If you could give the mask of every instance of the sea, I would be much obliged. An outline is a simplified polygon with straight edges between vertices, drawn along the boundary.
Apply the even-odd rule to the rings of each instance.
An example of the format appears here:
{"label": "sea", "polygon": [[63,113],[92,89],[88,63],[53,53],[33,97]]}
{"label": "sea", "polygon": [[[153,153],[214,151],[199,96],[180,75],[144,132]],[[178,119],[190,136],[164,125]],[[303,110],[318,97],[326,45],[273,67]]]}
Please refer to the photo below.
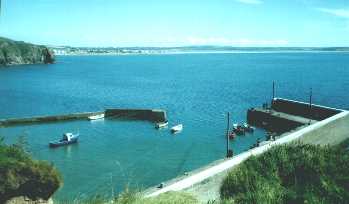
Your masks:
{"label": "sea", "polygon": [[[272,97],[272,82],[276,84],[276,97],[280,97],[308,102],[311,88],[313,103],[349,110],[349,52],[246,52],[244,53],[190,53],[155,55],[83,56],[57,56],[55,65],[28,65],[14,66],[0,69],[0,119],[96,111],[100,111],[109,108],[166,109],[170,127],[179,124],[183,124],[183,131],[177,134],[171,134],[169,128],[157,130],[152,122],[133,120],[112,120],[108,119],[93,121],[83,120],[13,126],[0,129],[0,133],[8,144],[15,143],[20,136],[27,141],[29,151],[35,159],[46,160],[55,165],[62,175],[65,184],[53,195],[55,200],[86,198],[97,195],[111,196],[128,188],[145,189],[209,164],[216,160],[223,159],[226,154],[226,145],[227,111],[231,116],[230,124],[245,122],[248,108],[269,104]],[[264,140],[266,135],[262,129],[257,129],[254,133],[238,137],[229,144],[236,155],[247,150],[259,139]],[[52,149],[48,147],[48,141],[60,139],[65,132],[80,132],[79,144]]]}

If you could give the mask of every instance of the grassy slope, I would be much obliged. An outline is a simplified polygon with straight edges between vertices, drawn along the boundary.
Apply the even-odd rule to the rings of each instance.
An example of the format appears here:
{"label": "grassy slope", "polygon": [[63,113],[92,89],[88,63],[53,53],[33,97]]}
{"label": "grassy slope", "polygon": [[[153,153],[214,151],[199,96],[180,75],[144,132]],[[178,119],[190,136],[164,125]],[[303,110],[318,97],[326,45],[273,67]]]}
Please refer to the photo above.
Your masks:
{"label": "grassy slope", "polygon": [[228,174],[227,178],[223,182],[220,191],[221,199],[233,199],[229,202],[236,203],[302,203],[306,202],[311,203],[348,203],[349,199],[349,153],[341,148],[328,146],[324,147],[302,144],[294,144],[290,145],[285,145],[276,147],[265,153],[257,157],[251,157]]}

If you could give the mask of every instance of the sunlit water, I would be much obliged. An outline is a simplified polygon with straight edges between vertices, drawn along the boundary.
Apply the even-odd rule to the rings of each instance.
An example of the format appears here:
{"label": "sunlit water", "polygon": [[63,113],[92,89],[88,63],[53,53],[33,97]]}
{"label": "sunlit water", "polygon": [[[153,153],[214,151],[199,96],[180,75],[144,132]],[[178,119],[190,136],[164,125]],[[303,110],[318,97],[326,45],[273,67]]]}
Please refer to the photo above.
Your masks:
{"label": "sunlit water", "polygon": [[[136,186],[140,188],[151,186],[207,164],[215,160],[223,158],[225,154],[225,140],[224,136],[226,125],[225,115],[228,110],[232,113],[232,121],[239,122],[246,120],[246,109],[270,101],[272,80],[277,82],[277,96],[306,101],[310,87],[313,87],[313,99],[315,103],[346,109],[349,108],[349,53],[234,53],[232,54],[196,54],[105,56],[67,56],[57,57],[57,63],[52,65],[29,65],[0,69],[0,118],[20,117],[103,110],[107,108],[159,108],[166,109],[171,126],[182,122],[185,128],[180,134],[172,135],[168,129],[156,130],[151,122],[137,121],[104,120],[92,122],[86,120],[0,128],[0,133],[8,143],[15,142],[18,135],[25,135],[29,143],[30,150],[35,158],[53,162],[64,176],[64,186],[55,195],[56,199],[90,196],[99,193],[110,194],[113,187],[117,193],[127,185]],[[53,149],[48,149],[48,142],[61,137],[63,132],[77,132],[81,135],[79,144]],[[259,138],[264,138],[264,132],[259,130],[254,133],[236,139],[231,145],[236,154],[247,149]]]}

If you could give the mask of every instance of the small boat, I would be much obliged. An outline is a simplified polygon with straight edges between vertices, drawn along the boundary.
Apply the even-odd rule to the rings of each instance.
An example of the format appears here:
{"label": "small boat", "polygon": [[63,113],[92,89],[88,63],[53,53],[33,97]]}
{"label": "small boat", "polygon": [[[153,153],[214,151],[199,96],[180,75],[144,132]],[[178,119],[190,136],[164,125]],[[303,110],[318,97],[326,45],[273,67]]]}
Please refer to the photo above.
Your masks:
{"label": "small boat", "polygon": [[164,183],[161,183],[156,187],[160,189],[164,187]]}
{"label": "small boat", "polygon": [[274,141],[276,138],[276,133],[272,132],[269,132],[268,130],[267,134],[266,139],[272,141]]}
{"label": "small boat", "polygon": [[242,127],[246,132],[254,132],[255,128],[246,123],[244,123]]}
{"label": "small boat", "polygon": [[164,128],[168,126],[168,121],[166,121],[162,122],[156,123],[156,126],[155,126],[157,129]]}
{"label": "small boat", "polygon": [[260,146],[261,144],[260,138],[257,138],[257,139],[256,143],[251,146],[250,149],[252,149]]}
{"label": "small boat", "polygon": [[237,124],[233,124],[233,130],[236,135],[244,135],[245,134],[245,130],[244,129],[241,125]]}
{"label": "small boat", "polygon": [[230,140],[231,139],[235,139],[236,135],[234,131],[231,131],[228,136]]}
{"label": "small boat", "polygon": [[174,126],[171,128],[171,132],[174,133],[181,131],[182,131],[183,127],[183,125],[181,124]]}
{"label": "small boat", "polygon": [[59,140],[49,142],[49,147],[57,147],[71,144],[79,142],[78,141],[79,133],[75,134],[71,133],[64,133],[63,136],[63,138]]}
{"label": "small boat", "polygon": [[105,114],[100,114],[96,115],[90,116],[87,118],[90,120],[94,120],[103,119],[105,116]]}

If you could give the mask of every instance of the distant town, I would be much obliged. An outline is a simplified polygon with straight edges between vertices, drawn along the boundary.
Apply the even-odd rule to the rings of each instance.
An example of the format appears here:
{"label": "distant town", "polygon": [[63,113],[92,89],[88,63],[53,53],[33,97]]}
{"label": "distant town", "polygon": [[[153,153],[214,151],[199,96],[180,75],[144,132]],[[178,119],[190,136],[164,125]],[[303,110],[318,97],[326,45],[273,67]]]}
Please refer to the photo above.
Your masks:
{"label": "distant town", "polygon": [[240,52],[312,52],[316,51],[323,52],[349,52],[349,47],[241,47],[219,46],[197,46],[175,47],[81,47],[59,46],[47,46],[53,51],[55,55],[114,55],[137,54],[162,54],[185,53],[206,53],[218,52],[222,53],[227,52],[227,53]]}

